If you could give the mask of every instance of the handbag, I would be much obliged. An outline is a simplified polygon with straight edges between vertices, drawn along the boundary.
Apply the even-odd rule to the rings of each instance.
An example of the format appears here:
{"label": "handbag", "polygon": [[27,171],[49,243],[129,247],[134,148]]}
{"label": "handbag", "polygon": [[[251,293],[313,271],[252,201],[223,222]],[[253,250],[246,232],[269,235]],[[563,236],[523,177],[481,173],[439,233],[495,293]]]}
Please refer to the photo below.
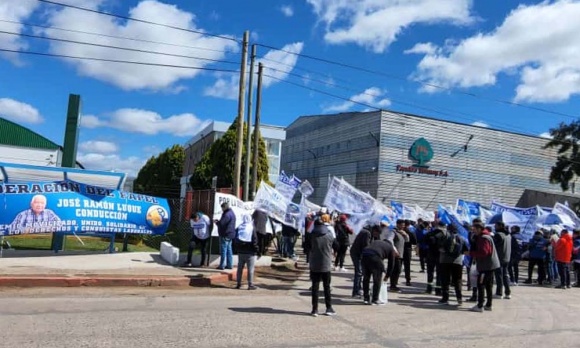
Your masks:
{"label": "handbag", "polygon": [[379,301],[383,302],[384,303],[388,303],[388,287],[387,282],[382,282],[380,289],[379,296]]}
{"label": "handbag", "polygon": [[472,265],[470,271],[469,275],[470,279],[470,284],[474,287],[476,287],[478,283],[478,279],[479,273],[477,270],[477,269],[476,265]]}

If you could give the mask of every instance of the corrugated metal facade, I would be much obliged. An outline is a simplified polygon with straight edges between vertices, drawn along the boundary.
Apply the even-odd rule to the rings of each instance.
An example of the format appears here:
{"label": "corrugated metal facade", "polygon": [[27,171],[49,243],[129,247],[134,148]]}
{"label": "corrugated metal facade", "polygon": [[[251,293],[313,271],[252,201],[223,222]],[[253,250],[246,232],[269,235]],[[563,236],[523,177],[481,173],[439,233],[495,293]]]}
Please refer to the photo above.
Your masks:
{"label": "corrugated metal facade", "polygon": [[[556,156],[555,150],[544,150],[545,139],[415,116],[385,111],[302,117],[288,127],[282,154],[282,168],[288,173],[310,181],[316,189],[313,201],[319,203],[323,200],[329,175],[341,176],[355,186],[386,202],[396,200],[432,209],[439,203],[454,204],[457,198],[477,201],[487,204],[493,199],[509,204],[516,204],[526,188],[557,193],[561,192],[558,185],[549,184],[548,177]],[[408,155],[413,142],[423,136],[431,145],[434,155],[428,165],[430,170],[447,171],[448,177],[437,177],[425,174],[396,172],[397,165],[410,166],[414,164]],[[380,140],[380,147],[376,142],[375,137]]]}
{"label": "corrugated metal facade", "polygon": [[28,129],[17,124],[2,118],[0,118],[0,144],[5,145],[23,147],[39,148],[41,149],[56,150],[60,148],[60,146],[46,138]]}

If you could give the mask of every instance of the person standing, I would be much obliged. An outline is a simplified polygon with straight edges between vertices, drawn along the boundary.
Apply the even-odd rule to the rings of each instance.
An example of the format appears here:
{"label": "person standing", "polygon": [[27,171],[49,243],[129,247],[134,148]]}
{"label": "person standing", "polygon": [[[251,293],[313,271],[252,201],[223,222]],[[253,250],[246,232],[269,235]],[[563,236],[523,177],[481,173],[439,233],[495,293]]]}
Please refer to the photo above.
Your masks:
{"label": "person standing", "polygon": [[511,252],[509,269],[508,270],[511,284],[517,286],[519,282],[519,265],[521,261],[524,246],[524,242],[520,232],[520,226],[511,226]]}
{"label": "person standing", "polygon": [[335,270],[339,270],[343,272],[347,272],[344,266],[344,262],[350,243],[350,236],[354,233],[351,227],[346,224],[347,216],[342,213],[339,217],[339,221],[335,224],[335,228],[336,238],[338,245],[337,255],[336,256],[334,266],[335,266]]}
{"label": "person standing", "polygon": [[[393,244],[397,251],[397,255],[391,277],[389,291],[394,292],[403,292],[398,286],[398,281],[402,270],[402,266],[405,246],[405,243],[409,241],[408,234],[404,230],[405,224],[404,220],[399,219],[396,223],[396,227],[394,231],[394,235]],[[410,279],[407,280],[410,281]]]}
{"label": "person standing", "polygon": [[242,217],[242,222],[236,230],[235,244],[238,256],[237,278],[237,284],[236,289],[240,289],[243,275],[243,271],[246,264],[248,268],[247,274],[248,290],[255,290],[258,288],[253,284],[256,259],[260,257],[257,234],[253,227],[253,222],[250,215],[244,214]]}
{"label": "person standing", "polygon": [[256,231],[258,242],[259,251],[260,255],[265,255],[268,244],[268,234],[266,228],[268,220],[268,216],[266,212],[256,209],[252,214],[252,218],[254,226],[254,230]]}
{"label": "person standing", "polygon": [[327,214],[324,214],[316,219],[313,231],[311,232],[310,241],[309,262],[310,276],[312,283],[311,291],[312,307],[311,315],[316,317],[318,314],[319,288],[321,282],[323,283],[324,295],[326,310],[325,315],[331,316],[336,314],[332,306],[330,285],[333,253],[333,247],[334,239],[324,221],[331,220]]}
{"label": "person standing", "polygon": [[574,230],[573,235],[573,252],[572,250],[573,258],[572,256],[573,262],[573,268],[575,275],[575,287],[580,287],[580,230]]}
{"label": "person standing", "polygon": [[200,212],[198,212],[191,215],[190,224],[192,230],[192,234],[188,249],[187,259],[184,267],[192,267],[192,257],[193,251],[198,244],[201,250],[201,258],[200,262],[199,267],[204,267],[207,260],[207,242],[210,237],[211,232],[212,228],[212,224],[208,216]]}
{"label": "person standing", "polygon": [[371,242],[372,234],[380,234],[380,229],[376,225],[372,227],[366,226],[359,232],[354,241],[351,247],[350,252],[351,259],[354,267],[354,275],[352,297],[358,297],[363,295],[362,290],[362,252]]}
{"label": "person standing", "polygon": [[548,247],[549,243],[544,237],[542,231],[536,231],[533,237],[528,244],[529,255],[528,266],[528,277],[524,284],[532,284],[533,271],[535,266],[538,265],[538,284],[542,286],[545,280],[546,272],[545,261]]}
{"label": "person standing", "polygon": [[433,284],[435,288],[435,295],[440,296],[441,294],[441,288],[440,290],[441,283],[439,265],[439,261],[440,257],[439,250],[440,241],[446,228],[446,224],[439,220],[437,227],[427,233],[425,237],[428,246],[427,253],[427,286],[426,293],[431,294],[433,291]]}
{"label": "person standing", "polygon": [[410,220],[405,220],[405,226],[404,230],[407,235],[407,238],[405,238],[403,259],[402,260],[402,265],[404,269],[404,272],[406,280],[406,286],[411,286],[411,262],[413,247],[413,245],[417,245],[416,229],[413,225]]}
{"label": "person standing", "polygon": [[418,221],[418,226],[416,234],[417,244],[417,253],[419,257],[420,267],[421,268],[420,272],[423,273],[426,271],[426,264],[428,247],[427,245],[425,236],[429,231],[429,222],[423,221]]}
{"label": "person standing", "polygon": [[298,230],[292,226],[284,224],[282,226],[282,238],[281,242],[282,256],[285,258],[290,258],[296,261],[296,256],[294,250],[295,240],[299,234]]}
{"label": "person standing", "polygon": [[511,258],[511,243],[512,239],[509,235],[503,222],[497,222],[495,225],[495,232],[493,239],[500,262],[500,267],[495,270],[496,290],[495,298],[504,299],[504,287],[505,289],[505,299],[511,299],[511,292],[509,280],[508,269]]}
{"label": "person standing", "polygon": [[[364,249],[362,253],[363,285],[363,295],[365,304],[380,305],[384,305],[385,303],[379,300],[380,289],[383,281],[387,281],[391,274],[398,254],[391,242],[383,240],[375,240]],[[370,279],[372,275],[373,280],[372,303],[370,296]],[[384,260],[387,258],[388,262],[386,272],[384,266]],[[385,274],[384,280],[382,276],[384,272]]]}
{"label": "person standing", "polygon": [[[476,260],[476,265],[478,273],[477,285],[478,287],[478,301],[477,305],[470,309],[473,311],[482,312],[485,310],[492,311],[492,299],[494,271],[501,266],[494,243],[489,230],[482,225],[478,223],[474,225],[475,241],[475,250],[470,252],[471,256]],[[484,301],[487,299],[484,306]]]}
{"label": "person standing", "polygon": [[463,304],[462,293],[463,254],[467,252],[468,250],[466,241],[457,233],[457,229],[453,225],[449,225],[448,230],[443,235],[440,250],[440,260],[439,260],[441,276],[441,289],[442,297],[438,302],[442,304],[449,304],[449,293],[450,283],[454,286],[455,293],[458,305]]}
{"label": "person standing", "polygon": [[561,235],[556,244],[554,248],[555,259],[557,263],[558,272],[560,277],[560,285],[555,287],[558,288],[565,289],[571,287],[570,276],[570,262],[572,257],[573,249],[573,243],[572,239],[570,235],[566,229],[561,231]]}
{"label": "person standing", "polygon": [[215,222],[218,228],[218,234],[220,238],[220,264],[218,268],[220,270],[233,268],[233,259],[232,242],[236,234],[235,228],[236,224],[236,217],[234,213],[227,202],[221,204],[222,214],[220,220],[216,220]]}

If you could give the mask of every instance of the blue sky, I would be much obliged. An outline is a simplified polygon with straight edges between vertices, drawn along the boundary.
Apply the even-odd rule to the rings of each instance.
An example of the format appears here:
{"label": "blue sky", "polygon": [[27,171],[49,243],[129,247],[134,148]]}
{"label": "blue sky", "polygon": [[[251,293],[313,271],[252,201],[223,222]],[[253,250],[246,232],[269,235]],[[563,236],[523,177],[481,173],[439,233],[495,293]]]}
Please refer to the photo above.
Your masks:
{"label": "blue sky", "polygon": [[[147,158],[176,143],[183,144],[207,122],[214,120],[232,122],[237,112],[237,87],[239,79],[240,40],[245,29],[251,32],[250,43],[258,44],[257,56],[266,68],[264,82],[262,119],[265,123],[286,126],[301,115],[383,108],[540,136],[561,122],[569,122],[578,116],[580,87],[580,1],[569,1],[395,0],[249,0],[194,1],[186,0],[54,0],[63,3],[222,36],[227,39],[133,21],[31,0],[0,0],[0,31],[18,34],[0,33],[0,49],[208,68],[235,72],[212,71],[59,58],[0,52],[0,116],[11,119],[62,145],[68,94],[73,93],[82,95],[83,113],[78,160],[91,169],[126,171],[134,176]],[[27,37],[21,34],[56,39],[63,39],[165,53],[154,54]],[[378,72],[369,73],[298,56],[289,52],[321,58]],[[323,94],[319,91],[366,104],[360,105]],[[508,105],[497,100],[517,103],[523,106]],[[273,50],[268,46],[283,49],[288,52]],[[221,61],[198,60],[191,57]]]}

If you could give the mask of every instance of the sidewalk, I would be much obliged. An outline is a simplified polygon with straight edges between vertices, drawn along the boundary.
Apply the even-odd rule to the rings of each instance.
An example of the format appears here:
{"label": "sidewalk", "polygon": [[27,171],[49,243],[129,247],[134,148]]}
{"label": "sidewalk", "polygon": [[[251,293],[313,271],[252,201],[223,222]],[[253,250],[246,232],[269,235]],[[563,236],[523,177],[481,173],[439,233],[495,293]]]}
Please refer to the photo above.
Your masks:
{"label": "sidewalk", "polygon": [[[4,250],[4,257],[0,259],[0,286],[9,287],[61,287],[84,286],[124,286],[133,287],[137,286],[162,287],[210,286],[236,280],[236,267],[232,270],[216,270],[218,256],[212,255],[209,268],[183,268],[170,265],[163,260],[158,253],[140,252],[105,254],[83,254],[62,252],[56,255],[50,251],[12,251]],[[258,266],[270,265],[270,257],[262,257]],[[234,266],[238,262],[234,258]]]}

